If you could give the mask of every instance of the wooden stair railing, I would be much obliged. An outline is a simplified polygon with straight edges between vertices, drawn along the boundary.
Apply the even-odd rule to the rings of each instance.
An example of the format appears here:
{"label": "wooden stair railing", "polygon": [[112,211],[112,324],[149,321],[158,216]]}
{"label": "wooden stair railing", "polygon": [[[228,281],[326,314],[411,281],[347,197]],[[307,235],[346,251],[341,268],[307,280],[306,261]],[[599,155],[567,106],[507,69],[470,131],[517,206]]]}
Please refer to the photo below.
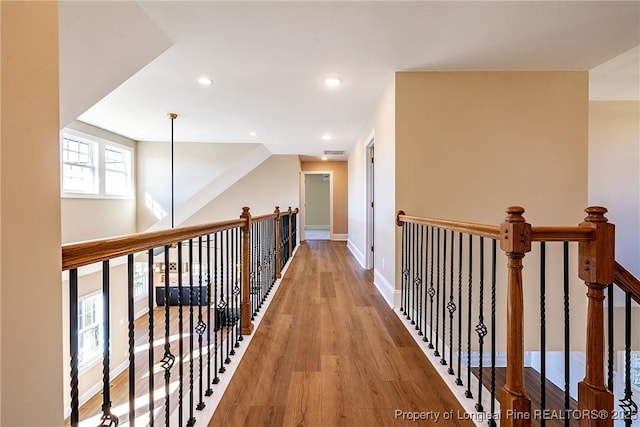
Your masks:
{"label": "wooden stair railing", "polygon": [[[397,225],[417,224],[469,234],[469,246],[473,235],[498,240],[507,258],[507,297],[506,316],[507,334],[506,351],[507,363],[505,384],[501,392],[500,407],[500,421],[502,426],[529,427],[532,423],[531,399],[526,394],[524,383],[524,314],[522,260],[531,249],[533,242],[578,242],[579,277],[587,286],[586,362],[585,378],[578,384],[578,406],[581,414],[580,421],[582,427],[612,427],[614,418],[614,396],[605,382],[605,343],[604,310],[605,290],[614,284],[640,304],[640,281],[614,260],[615,227],[605,218],[606,208],[596,206],[585,209],[588,215],[582,223],[575,227],[559,226],[531,226],[523,217],[524,209],[517,206],[507,208],[507,217],[500,227],[490,225],[410,216],[399,210],[396,220]],[[414,243],[404,245],[405,232],[403,227],[403,292],[405,283],[412,283],[405,269],[405,249],[423,245]],[[476,410],[481,411],[481,406],[476,405]],[[601,416],[605,410],[608,416]],[[488,425],[496,425],[490,421]]]}

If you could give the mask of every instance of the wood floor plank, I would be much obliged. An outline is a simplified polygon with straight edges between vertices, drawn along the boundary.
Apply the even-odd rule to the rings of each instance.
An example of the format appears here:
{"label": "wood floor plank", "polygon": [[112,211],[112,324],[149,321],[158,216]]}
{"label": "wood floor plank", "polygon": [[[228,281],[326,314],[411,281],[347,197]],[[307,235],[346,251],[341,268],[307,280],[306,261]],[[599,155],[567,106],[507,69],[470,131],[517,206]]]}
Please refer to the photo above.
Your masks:
{"label": "wood floor plank", "polygon": [[[302,243],[286,274],[234,377],[209,424],[216,427],[255,426],[389,426],[416,425],[414,421],[397,417],[396,411],[463,411],[456,400],[404,328],[401,322],[379,295],[372,282],[372,274],[361,269],[343,243],[323,241]],[[441,419],[439,425],[472,426],[469,420],[452,420],[445,425]],[[419,425],[436,425],[428,419]]]}

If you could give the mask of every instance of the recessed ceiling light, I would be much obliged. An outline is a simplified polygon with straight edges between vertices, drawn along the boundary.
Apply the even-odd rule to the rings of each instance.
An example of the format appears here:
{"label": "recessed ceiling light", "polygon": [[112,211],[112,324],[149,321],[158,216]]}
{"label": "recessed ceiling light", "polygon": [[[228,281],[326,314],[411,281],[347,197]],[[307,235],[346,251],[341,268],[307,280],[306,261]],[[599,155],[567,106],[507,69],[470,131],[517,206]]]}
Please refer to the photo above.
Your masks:
{"label": "recessed ceiling light", "polygon": [[324,80],[326,86],[332,88],[334,88],[340,86],[341,82],[342,81],[338,78],[334,77],[329,77]]}
{"label": "recessed ceiling light", "polygon": [[332,139],[332,136],[331,135],[327,133],[328,134],[324,134],[323,133],[322,138],[324,141],[328,141]]}
{"label": "recessed ceiling light", "polygon": [[327,156],[325,156],[321,157],[322,160],[325,161],[328,159]]}
{"label": "recessed ceiling light", "polygon": [[203,76],[203,77],[198,78],[198,82],[203,85],[210,85],[214,82],[213,81],[211,78]]}
{"label": "recessed ceiling light", "polygon": [[257,132],[253,131],[249,133],[250,136],[255,137],[258,135]]}

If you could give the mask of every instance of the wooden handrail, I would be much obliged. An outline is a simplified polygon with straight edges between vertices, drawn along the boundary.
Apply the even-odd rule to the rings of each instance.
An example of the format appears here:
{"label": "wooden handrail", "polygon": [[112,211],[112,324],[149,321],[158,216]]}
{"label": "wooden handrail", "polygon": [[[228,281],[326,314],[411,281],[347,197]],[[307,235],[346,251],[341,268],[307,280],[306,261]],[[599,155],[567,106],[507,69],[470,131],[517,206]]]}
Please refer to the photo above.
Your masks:
{"label": "wooden handrail", "polygon": [[592,229],[581,227],[559,226],[531,226],[531,240],[541,242],[562,242],[566,241],[581,242],[594,241],[594,233]]}
{"label": "wooden handrail", "polygon": [[296,214],[299,213],[299,208],[295,208],[295,209],[288,211],[286,210],[280,211],[280,216],[288,216],[294,213]]}
{"label": "wooden handrail", "polygon": [[62,271],[76,268],[162,246],[168,245],[200,236],[238,227],[242,227],[247,223],[246,219],[240,218],[238,219],[166,230],[135,234],[62,245]]}
{"label": "wooden handrail", "polygon": [[500,239],[500,227],[491,225],[463,222],[448,220],[430,218],[418,217],[406,215],[403,211],[399,211],[396,220],[397,225],[400,226],[404,223],[412,223],[433,226],[475,235],[496,239]]}
{"label": "wooden handrail", "polygon": [[270,213],[272,214],[267,214],[256,216],[252,216],[251,221],[254,222],[258,222],[271,219],[275,219],[276,218],[276,214],[274,213]]}
{"label": "wooden handrail", "polygon": [[615,275],[614,279],[614,283],[622,290],[631,294],[631,298],[637,303],[640,304],[640,280],[637,278],[618,262],[614,262]]}

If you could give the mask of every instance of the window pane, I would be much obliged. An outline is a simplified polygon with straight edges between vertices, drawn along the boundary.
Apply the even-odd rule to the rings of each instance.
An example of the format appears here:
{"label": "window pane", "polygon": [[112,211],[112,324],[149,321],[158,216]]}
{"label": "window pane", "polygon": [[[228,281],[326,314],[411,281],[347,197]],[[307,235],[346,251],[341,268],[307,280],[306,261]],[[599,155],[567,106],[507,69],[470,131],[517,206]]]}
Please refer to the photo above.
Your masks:
{"label": "window pane", "polygon": [[63,163],[63,191],[79,192],[86,193],[93,193],[97,192],[96,184],[97,180],[96,174],[97,172],[92,153],[93,153],[92,147],[96,144],[94,143],[74,140],[64,136],[63,141],[63,151],[62,155]]}
{"label": "window pane", "polygon": [[105,193],[113,195],[125,195],[129,194],[130,188],[130,178],[131,174],[130,167],[130,152],[110,146],[106,146],[104,151],[105,159]]}

